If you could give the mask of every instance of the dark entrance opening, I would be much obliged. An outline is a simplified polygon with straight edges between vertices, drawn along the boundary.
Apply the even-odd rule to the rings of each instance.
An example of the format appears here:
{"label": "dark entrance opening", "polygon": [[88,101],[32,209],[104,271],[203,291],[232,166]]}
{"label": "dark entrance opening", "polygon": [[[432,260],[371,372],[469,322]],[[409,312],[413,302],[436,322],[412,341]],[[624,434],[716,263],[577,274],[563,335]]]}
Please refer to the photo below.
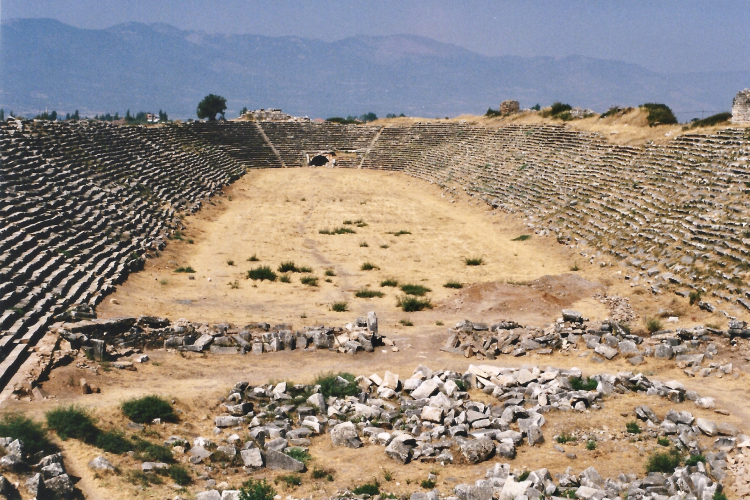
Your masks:
{"label": "dark entrance opening", "polygon": [[309,166],[322,166],[328,164],[329,160],[326,156],[322,155],[316,155],[311,160],[310,159]]}

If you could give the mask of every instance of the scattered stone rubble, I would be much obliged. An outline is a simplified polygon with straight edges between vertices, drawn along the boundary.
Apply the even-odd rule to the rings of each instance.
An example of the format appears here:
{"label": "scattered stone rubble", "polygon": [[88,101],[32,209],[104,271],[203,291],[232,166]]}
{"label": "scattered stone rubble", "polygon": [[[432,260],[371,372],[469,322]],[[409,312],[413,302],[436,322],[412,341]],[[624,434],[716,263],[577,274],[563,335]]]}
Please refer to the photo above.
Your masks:
{"label": "scattered stone rubble", "polygon": [[[727,332],[707,327],[657,331],[649,339],[628,333],[619,322],[608,320],[600,322],[590,322],[575,310],[562,310],[562,317],[558,321],[543,328],[523,326],[511,321],[502,322],[489,326],[464,320],[449,330],[449,336],[442,350],[470,357],[477,357],[491,360],[501,355],[522,356],[528,353],[549,354],[556,350],[574,353],[584,348],[594,351],[590,359],[600,362],[620,357],[627,358],[632,365],[639,365],[647,356],[668,360],[673,359],[690,376],[700,375],[705,376],[715,373],[719,376],[733,374],[732,364],[711,363],[708,367],[700,367],[703,361],[712,359],[718,354],[717,337],[750,337],[750,332],[745,322],[731,320]],[[585,351],[579,356],[588,356],[589,352]]]}
{"label": "scattered stone rubble", "polygon": [[25,446],[23,442],[17,439],[7,438],[0,438],[0,452],[4,455],[0,459],[0,469],[6,473],[10,472],[23,479],[23,487],[18,483],[13,483],[0,474],[0,498],[20,498],[18,489],[20,485],[32,497],[43,500],[67,499],[72,498],[75,489],[71,479],[65,470],[62,453],[57,453],[41,457],[37,456],[30,456],[25,451]]}
{"label": "scattered stone rubble", "polygon": [[[97,320],[86,320],[75,323],[60,323],[53,325],[52,329],[69,344],[62,349],[67,352],[78,351],[90,359],[100,361],[125,357],[140,354],[141,349],[161,347],[189,352],[208,352],[216,354],[259,354],[287,350],[311,351],[321,349],[353,354],[360,352],[373,352],[375,347],[384,345],[393,346],[394,342],[378,332],[378,320],[375,312],[369,312],[367,317],[360,317],[342,327],[313,326],[294,331],[290,325],[283,324],[272,326],[268,323],[254,323],[241,327],[225,323],[213,325],[202,323],[193,323],[183,319],[172,322],[167,319],[146,316]],[[133,364],[123,361],[113,365],[118,368],[132,368]],[[143,362],[143,356],[139,356],[134,361]]]}
{"label": "scattered stone rubble", "polygon": [[[264,468],[302,472],[306,465],[288,455],[293,450],[307,450],[313,437],[328,434],[333,445],[354,448],[380,446],[387,458],[405,464],[414,461],[451,465],[459,454],[465,462],[476,464],[494,458],[513,461],[518,446],[533,446],[553,437],[544,437],[545,414],[555,411],[584,412],[600,410],[604,395],[638,393],[665,398],[674,403],[693,401],[697,407],[710,408],[712,398],[704,398],[675,381],[653,382],[641,373],[602,374],[591,377],[597,383],[594,390],[574,390],[573,385],[582,378],[579,369],[506,368],[487,365],[471,365],[464,374],[443,370],[434,371],[420,364],[409,379],[401,380],[396,374],[386,371],[384,375],[358,376],[353,382],[339,377],[334,382],[343,387],[357,384],[357,395],[341,398],[323,396],[319,386],[293,385],[283,382],[252,387],[246,382],[238,382],[222,402],[223,413],[215,417],[214,438],[197,437],[189,448],[186,440],[174,435],[167,441],[188,463],[199,464],[215,450],[240,459],[249,473]],[[731,424],[693,417],[688,411],[669,410],[661,419],[647,405],[637,406],[634,411],[635,416],[644,421],[648,438],[665,437],[680,452],[704,456],[707,462],[677,469],[674,474],[651,474],[642,478],[628,472],[606,481],[592,467],[576,475],[570,469],[554,481],[546,469],[531,472],[524,482],[505,463],[496,463],[486,478],[473,485],[458,485],[453,493],[459,500],[535,498],[548,497],[571,489],[581,499],[617,498],[623,491],[636,498],[693,494],[696,498],[709,499],[726,477],[728,465],[746,464],[740,453],[750,453],[750,439]],[[497,399],[497,404],[473,401],[466,389],[477,389]],[[710,448],[702,448],[698,437],[715,438]],[[438,492],[415,494],[412,499],[437,498]],[[343,491],[332,498],[351,496]],[[594,432],[586,438],[599,440]]]}

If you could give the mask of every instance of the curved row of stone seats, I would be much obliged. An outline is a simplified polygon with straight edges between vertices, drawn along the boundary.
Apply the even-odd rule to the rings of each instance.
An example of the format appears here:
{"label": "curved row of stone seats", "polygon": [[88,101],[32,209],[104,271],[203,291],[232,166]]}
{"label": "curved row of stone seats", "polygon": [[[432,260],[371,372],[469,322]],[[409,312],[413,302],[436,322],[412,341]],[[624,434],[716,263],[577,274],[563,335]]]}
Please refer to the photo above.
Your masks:
{"label": "curved row of stone seats", "polygon": [[236,159],[243,162],[250,168],[279,168],[284,166],[271,145],[267,141],[257,122],[249,121],[245,122],[222,122],[216,123],[196,122],[190,127],[193,132],[208,142],[216,145],[220,145],[227,154]]}
{"label": "curved row of stone seats", "polygon": [[142,263],[142,256],[162,248],[170,234],[181,227],[179,211],[195,211],[204,200],[245,172],[244,164],[227,154],[224,149],[205,140],[189,126],[123,127],[92,121],[58,123],[9,120],[0,124],[0,307],[0,386],[5,385],[25,357],[28,345],[35,343],[57,316],[75,304],[96,305]]}

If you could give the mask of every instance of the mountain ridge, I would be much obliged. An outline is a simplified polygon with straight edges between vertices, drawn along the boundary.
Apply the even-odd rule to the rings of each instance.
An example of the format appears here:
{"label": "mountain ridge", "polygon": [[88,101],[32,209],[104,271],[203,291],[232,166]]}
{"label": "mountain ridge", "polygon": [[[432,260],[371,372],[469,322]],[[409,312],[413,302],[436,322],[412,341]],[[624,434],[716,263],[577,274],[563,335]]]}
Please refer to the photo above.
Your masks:
{"label": "mountain ridge", "polygon": [[355,36],[329,42],[294,36],[273,37],[241,34],[215,34],[178,28],[164,23],[123,23],[103,29],[80,29],[53,19],[9,19],[0,24],[1,107],[28,115],[48,108],[71,113],[75,108],[90,116],[104,112],[166,109],[172,118],[194,118],[197,102],[209,92],[226,96],[229,116],[235,116],[240,108],[279,107],[295,115],[323,117],[374,112],[381,116],[389,112],[428,117],[480,113],[506,99],[518,99],[522,106],[547,105],[556,100],[601,111],[612,105],[637,105],[648,101],[665,102],[678,112],[701,110],[714,112],[730,109],[732,96],[750,80],[750,71],[675,74],[657,73],[632,63],[574,55],[563,57],[484,56],[461,47],[417,35]]}

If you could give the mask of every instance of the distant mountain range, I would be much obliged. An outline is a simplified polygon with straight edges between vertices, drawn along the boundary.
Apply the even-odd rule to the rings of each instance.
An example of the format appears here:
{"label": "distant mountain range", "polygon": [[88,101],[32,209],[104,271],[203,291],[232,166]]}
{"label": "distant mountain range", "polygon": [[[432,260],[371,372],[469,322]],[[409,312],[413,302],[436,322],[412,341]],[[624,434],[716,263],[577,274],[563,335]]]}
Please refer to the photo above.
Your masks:
{"label": "distant mountain range", "polygon": [[360,36],[329,42],[293,37],[270,37],[251,35],[220,35],[181,30],[165,24],[125,23],[101,30],[79,29],[51,19],[20,19],[3,21],[0,27],[0,107],[26,115],[53,109],[63,113],[78,109],[84,114],[165,110],[174,118],[193,118],[198,101],[209,92],[227,97],[229,117],[236,117],[241,108],[280,108],[294,115],[325,117],[374,112],[381,116],[391,112],[431,118],[469,113],[479,114],[507,99],[518,99],[523,107],[551,104],[557,100],[603,112],[612,105],[636,105],[646,102],[664,102],[678,112],[681,120],[730,109],[735,92],[750,86],[750,72],[667,74],[653,72],[635,64],[577,56],[561,58],[544,57],[486,56],[427,38],[408,35],[373,37]]}

